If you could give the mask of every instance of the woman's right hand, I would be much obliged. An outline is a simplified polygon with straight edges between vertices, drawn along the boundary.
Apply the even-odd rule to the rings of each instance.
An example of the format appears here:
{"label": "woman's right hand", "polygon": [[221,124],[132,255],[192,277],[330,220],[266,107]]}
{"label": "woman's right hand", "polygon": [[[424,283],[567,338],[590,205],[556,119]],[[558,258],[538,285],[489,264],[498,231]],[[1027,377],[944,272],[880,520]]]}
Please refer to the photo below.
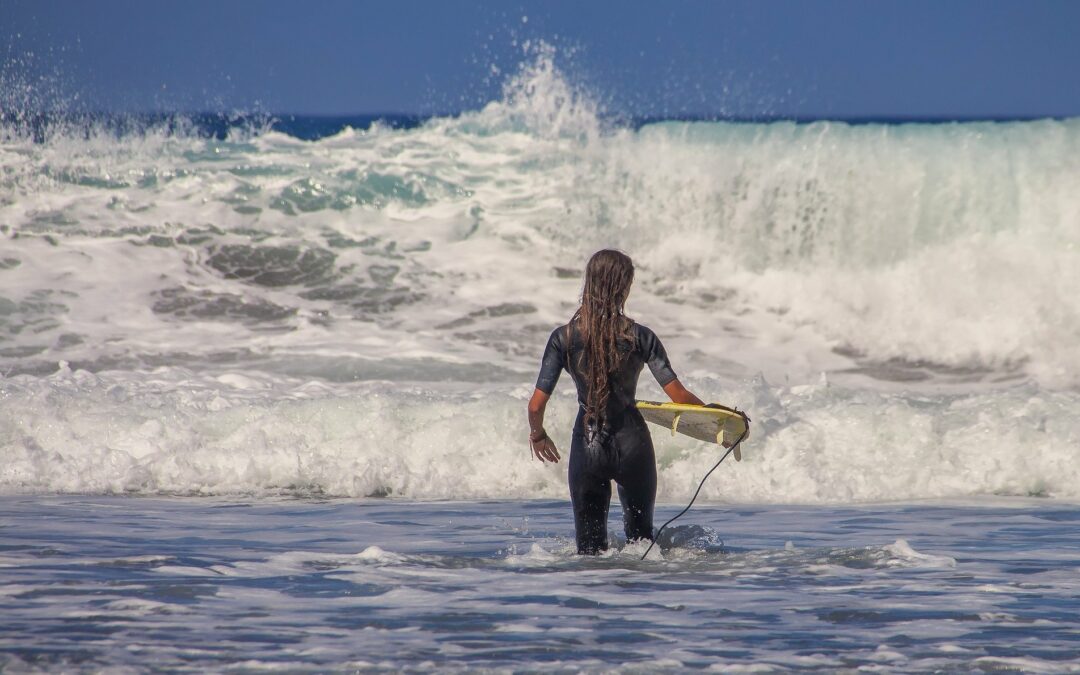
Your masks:
{"label": "woman's right hand", "polygon": [[545,435],[543,438],[530,442],[533,455],[542,462],[550,461],[556,463],[561,459],[560,455],[555,445],[551,439]]}

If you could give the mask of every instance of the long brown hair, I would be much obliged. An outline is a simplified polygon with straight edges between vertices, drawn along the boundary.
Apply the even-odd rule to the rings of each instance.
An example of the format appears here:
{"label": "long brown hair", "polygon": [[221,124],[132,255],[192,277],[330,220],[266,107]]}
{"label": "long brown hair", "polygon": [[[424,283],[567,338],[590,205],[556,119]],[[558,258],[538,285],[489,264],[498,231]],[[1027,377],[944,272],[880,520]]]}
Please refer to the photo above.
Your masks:
{"label": "long brown hair", "polygon": [[589,259],[586,269],[581,302],[569,325],[576,326],[583,343],[583,350],[579,358],[579,368],[583,371],[586,379],[585,422],[599,427],[604,423],[610,392],[609,377],[618,367],[626,356],[618,348],[618,339],[633,341],[632,321],[624,315],[624,307],[634,276],[634,266],[630,257],[616,250],[605,249],[597,252]]}

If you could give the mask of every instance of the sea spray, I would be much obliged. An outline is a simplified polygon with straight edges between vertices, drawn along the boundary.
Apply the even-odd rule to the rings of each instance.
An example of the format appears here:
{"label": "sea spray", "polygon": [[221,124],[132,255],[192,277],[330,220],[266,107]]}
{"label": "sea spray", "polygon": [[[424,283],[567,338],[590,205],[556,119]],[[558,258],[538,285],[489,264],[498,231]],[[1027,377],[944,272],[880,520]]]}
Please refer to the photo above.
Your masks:
{"label": "sea spray", "polygon": [[[1080,263],[1076,224],[1080,218],[1080,125],[1076,120],[934,125],[760,124],[670,121],[633,128],[605,126],[588,91],[570,85],[543,47],[485,108],[399,130],[382,124],[307,141],[261,127],[219,137],[175,125],[125,133],[4,134],[0,149],[0,448],[0,490],[206,494],[272,493],[464,498],[565,496],[563,466],[544,467],[527,459],[523,414],[544,340],[575,308],[584,260],[600,246],[630,252],[638,268],[629,313],[662,336],[679,374],[703,397],[748,409],[756,424],[743,462],[709,481],[706,498],[741,502],[852,501],[1002,493],[1077,497],[1080,483],[1067,458],[1076,441]],[[716,447],[658,437],[660,499],[681,501],[709,465]],[[552,430],[569,429],[574,403],[568,380],[552,407]],[[662,396],[645,375],[642,397]]]}

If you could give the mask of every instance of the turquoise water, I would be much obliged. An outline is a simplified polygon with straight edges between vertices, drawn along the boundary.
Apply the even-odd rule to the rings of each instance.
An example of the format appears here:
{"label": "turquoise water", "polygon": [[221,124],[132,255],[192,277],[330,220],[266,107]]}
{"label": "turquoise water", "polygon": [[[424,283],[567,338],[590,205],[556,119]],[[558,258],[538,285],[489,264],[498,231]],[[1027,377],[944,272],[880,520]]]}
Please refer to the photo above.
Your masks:
{"label": "turquoise water", "polygon": [[[1080,125],[1076,119],[930,124],[657,120],[619,127],[541,51],[508,78],[500,99],[457,116],[318,131],[318,121],[296,127],[168,116],[146,126],[93,119],[50,125],[17,115],[0,118],[0,665],[5,671],[250,670],[675,670],[1078,671],[1076,533],[1080,428]],[[746,410],[754,421],[742,463],[726,462],[705,484],[699,503],[645,562],[636,543],[596,560],[573,556],[565,467],[530,460],[525,413],[546,336],[573,313],[587,256],[608,245],[630,252],[637,269],[627,311],[661,336],[680,380],[701,397]],[[716,446],[657,430],[659,522],[682,507],[716,457]],[[565,453],[577,402],[566,377],[548,407],[547,429]],[[639,398],[664,396],[646,375]]]}

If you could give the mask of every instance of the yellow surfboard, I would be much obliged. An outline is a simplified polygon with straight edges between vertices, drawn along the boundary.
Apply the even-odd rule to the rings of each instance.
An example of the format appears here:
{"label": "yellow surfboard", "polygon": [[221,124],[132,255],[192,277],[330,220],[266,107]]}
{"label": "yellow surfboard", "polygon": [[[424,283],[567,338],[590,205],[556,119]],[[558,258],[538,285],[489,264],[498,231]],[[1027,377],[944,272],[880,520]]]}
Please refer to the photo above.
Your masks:
{"label": "yellow surfboard", "polygon": [[[680,433],[702,441],[724,444],[729,447],[737,441],[744,433],[748,434],[747,420],[740,414],[729,409],[715,408],[691,404],[663,403],[644,401],[637,401],[636,406],[646,421],[671,429],[672,435]],[[733,453],[736,461],[741,461],[741,450],[737,446]]]}

